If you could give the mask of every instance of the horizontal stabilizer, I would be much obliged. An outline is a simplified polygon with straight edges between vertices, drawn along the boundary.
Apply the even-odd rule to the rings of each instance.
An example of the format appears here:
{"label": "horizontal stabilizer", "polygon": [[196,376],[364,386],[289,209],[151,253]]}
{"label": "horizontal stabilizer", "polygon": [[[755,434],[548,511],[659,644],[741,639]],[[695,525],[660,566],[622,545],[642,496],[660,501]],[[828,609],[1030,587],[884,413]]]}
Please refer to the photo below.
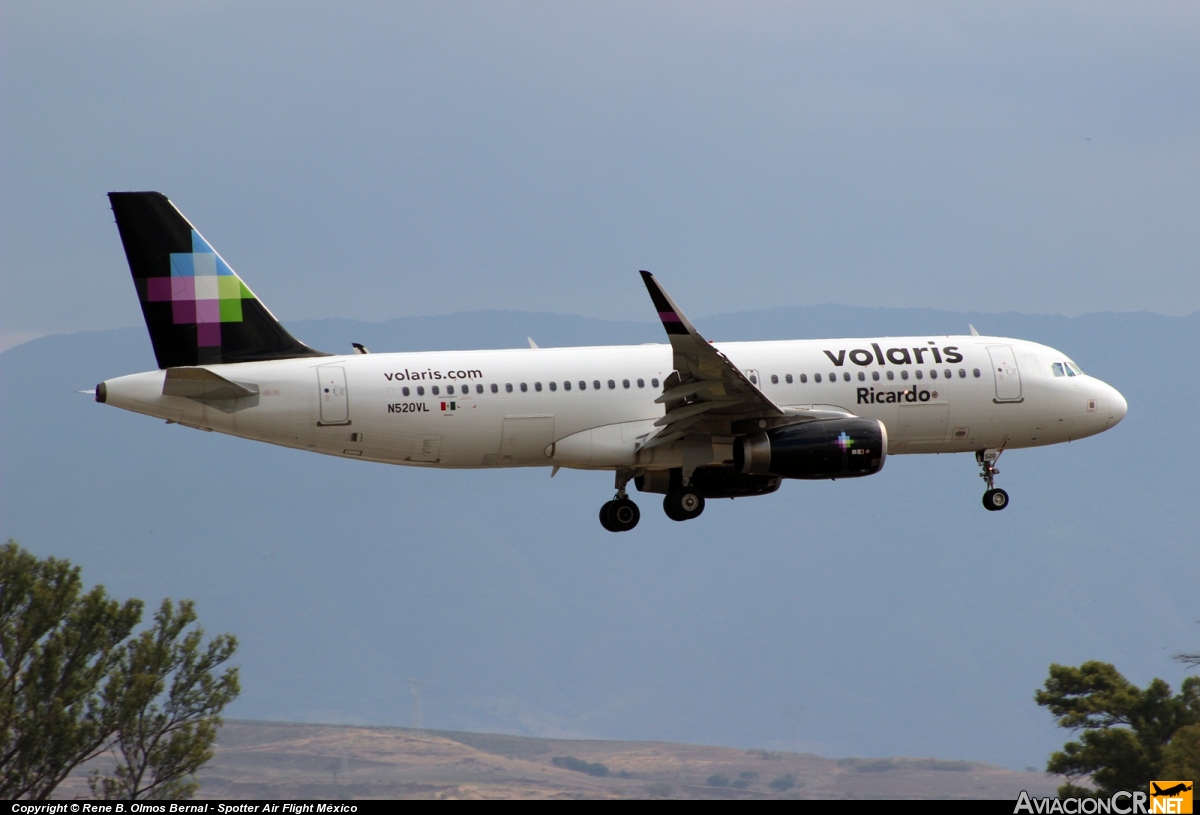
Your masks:
{"label": "horizontal stabilizer", "polygon": [[256,384],[239,383],[224,378],[204,368],[194,367],[181,367],[167,369],[162,391],[163,396],[175,396],[188,398],[200,401],[212,401],[231,400],[255,396],[260,392]]}

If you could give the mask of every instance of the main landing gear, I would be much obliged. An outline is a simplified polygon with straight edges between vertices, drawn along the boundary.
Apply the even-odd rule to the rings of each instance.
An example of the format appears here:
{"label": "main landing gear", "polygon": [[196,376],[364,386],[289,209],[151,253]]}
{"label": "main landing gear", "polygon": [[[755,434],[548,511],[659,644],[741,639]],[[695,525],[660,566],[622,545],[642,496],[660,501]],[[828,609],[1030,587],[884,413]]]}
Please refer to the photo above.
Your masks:
{"label": "main landing gear", "polygon": [[[703,493],[692,485],[683,485],[677,470],[670,473],[670,482],[643,486],[639,480],[639,488],[645,491],[665,493],[663,505],[666,516],[675,521],[684,521],[696,518],[704,511],[705,501]],[[636,504],[628,498],[625,488],[633,476],[633,472],[617,471],[615,478],[616,496],[601,507],[599,517],[602,526],[610,532],[622,532],[632,530],[640,521],[640,512]],[[668,474],[664,471],[659,474],[665,482]]]}
{"label": "main landing gear", "polygon": [[692,487],[681,486],[669,491],[664,498],[663,505],[666,516],[675,521],[686,521],[696,518],[703,512],[705,505],[705,499],[700,492]]}
{"label": "main landing gear", "polygon": [[628,498],[625,488],[632,474],[619,471],[616,474],[616,497],[602,505],[599,514],[600,522],[603,528],[611,532],[622,532],[632,530],[638,523],[640,519],[640,511],[636,504]]}
{"label": "main landing gear", "polygon": [[601,524],[605,529],[611,532],[619,532],[628,531],[634,528],[640,520],[640,510],[634,502],[627,498],[618,497],[602,505],[599,516]]}
{"label": "main landing gear", "polygon": [[984,479],[987,487],[982,499],[983,506],[990,511],[998,511],[1008,507],[1009,499],[1007,492],[994,486],[994,477],[1000,473],[995,464],[1003,451],[994,449],[988,449],[976,452],[976,459],[982,470],[980,477]]}

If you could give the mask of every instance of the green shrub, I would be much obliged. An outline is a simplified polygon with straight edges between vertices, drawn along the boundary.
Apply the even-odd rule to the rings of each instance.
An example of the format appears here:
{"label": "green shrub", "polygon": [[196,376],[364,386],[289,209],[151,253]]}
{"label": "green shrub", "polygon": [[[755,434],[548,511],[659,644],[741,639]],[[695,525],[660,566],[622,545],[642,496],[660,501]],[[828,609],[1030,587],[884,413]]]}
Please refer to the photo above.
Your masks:
{"label": "green shrub", "polygon": [[791,773],[779,776],[772,780],[769,785],[772,789],[780,792],[790,790],[796,786],[795,778]]}
{"label": "green shrub", "polygon": [[558,767],[598,777],[606,777],[609,773],[609,769],[604,765],[600,763],[590,763],[573,756],[560,756],[552,758],[552,764]]}

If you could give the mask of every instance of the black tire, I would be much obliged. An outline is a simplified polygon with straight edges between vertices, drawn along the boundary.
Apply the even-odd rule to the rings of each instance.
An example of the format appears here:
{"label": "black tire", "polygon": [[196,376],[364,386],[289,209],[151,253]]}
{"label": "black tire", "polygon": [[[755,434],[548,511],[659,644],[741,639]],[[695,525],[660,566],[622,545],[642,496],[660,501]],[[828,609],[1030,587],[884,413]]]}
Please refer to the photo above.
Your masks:
{"label": "black tire", "polygon": [[611,514],[615,501],[608,501],[601,506],[599,513],[599,519],[602,526],[605,530],[612,532],[621,531],[612,524]]}
{"label": "black tire", "polygon": [[1002,510],[1008,506],[1009,500],[1008,494],[1002,489],[997,489],[986,490],[983,497],[983,504],[986,509],[990,511],[997,511]]}
{"label": "black tire", "polygon": [[640,519],[640,511],[636,504],[628,499],[619,499],[612,502],[608,515],[608,520],[612,531],[628,531],[636,527]]}
{"label": "black tire", "polygon": [[663,501],[664,510],[668,517],[675,521],[684,521],[696,518],[703,512],[705,505],[705,500],[702,494],[692,488],[678,488],[667,493]]}

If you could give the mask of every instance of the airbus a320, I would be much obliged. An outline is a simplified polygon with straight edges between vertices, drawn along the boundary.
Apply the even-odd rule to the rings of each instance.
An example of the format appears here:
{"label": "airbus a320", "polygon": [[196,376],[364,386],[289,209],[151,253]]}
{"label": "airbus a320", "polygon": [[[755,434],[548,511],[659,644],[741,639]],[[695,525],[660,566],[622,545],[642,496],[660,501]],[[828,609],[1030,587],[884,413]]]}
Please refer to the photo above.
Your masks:
{"label": "airbus a320", "polygon": [[997,459],[1007,450],[1068,442],[1106,431],[1124,418],[1128,403],[1116,389],[1082,371],[1066,354],[1036,342],[978,335],[711,343],[700,334],[652,274],[640,272],[669,344],[493,350],[371,354],[360,345],[347,355],[320,352],[295,339],[164,195],[156,192],[116,192],[108,194],[160,370],[104,380],[95,390],[96,401],[189,427],[345,458],[422,467],[453,468],[559,467],[614,472],[616,494],[600,508],[600,523],[612,532],[633,530],[641,516],[627,489],[663,496],[664,513],[675,522],[695,519],[710,499],[764,495],[776,491],[784,480],[842,479],[880,472],[889,454],[973,453],[984,481],[983,506],[992,512],[1008,507],[1009,495],[995,485]]}

